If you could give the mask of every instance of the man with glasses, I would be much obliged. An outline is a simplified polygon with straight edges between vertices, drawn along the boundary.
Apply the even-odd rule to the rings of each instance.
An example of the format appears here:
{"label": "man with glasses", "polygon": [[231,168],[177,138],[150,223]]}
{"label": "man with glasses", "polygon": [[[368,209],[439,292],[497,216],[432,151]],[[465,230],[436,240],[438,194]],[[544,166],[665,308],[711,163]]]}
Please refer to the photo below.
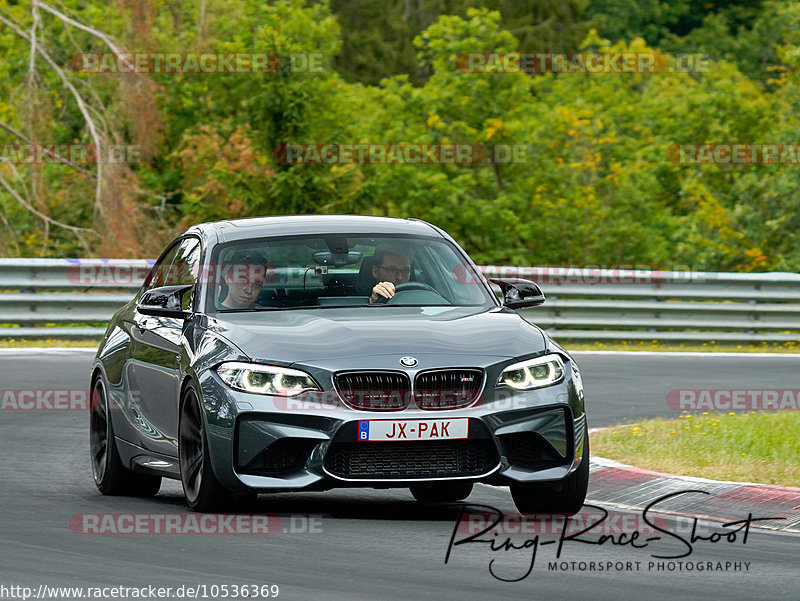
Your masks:
{"label": "man with glasses", "polygon": [[411,264],[410,251],[398,247],[385,245],[377,248],[374,254],[372,269],[372,276],[378,283],[373,287],[369,300],[370,304],[387,301],[395,295],[395,285],[408,282],[412,271]]}

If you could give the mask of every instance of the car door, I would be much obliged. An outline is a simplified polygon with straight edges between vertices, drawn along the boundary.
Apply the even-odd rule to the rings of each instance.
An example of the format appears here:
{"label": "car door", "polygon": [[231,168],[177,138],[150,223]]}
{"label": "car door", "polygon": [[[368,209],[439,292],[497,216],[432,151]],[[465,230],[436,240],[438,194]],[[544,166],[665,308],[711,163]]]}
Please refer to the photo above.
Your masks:
{"label": "car door", "polygon": [[[123,437],[127,440],[141,446],[144,433],[150,430],[143,416],[141,402],[142,395],[139,387],[141,378],[137,377],[136,369],[138,361],[137,357],[141,354],[141,346],[146,338],[144,331],[148,326],[146,316],[141,315],[135,308],[126,316],[122,325],[129,338],[125,350],[124,379],[126,383],[125,415],[126,421],[134,428],[134,435]],[[178,241],[171,243],[155,263],[138,294],[135,305],[139,302],[145,292],[164,285],[166,275],[177,252],[180,245]]]}
{"label": "car door", "polygon": [[[183,319],[144,315],[136,311],[134,318],[135,323],[132,329],[131,358],[132,380],[138,393],[140,440],[144,448],[157,453],[177,457],[177,438],[178,400],[181,374],[180,368],[183,351],[182,338],[186,323]],[[201,248],[200,240],[191,236],[177,241],[168,266],[165,259],[163,268],[156,273],[150,287],[196,284]],[[184,296],[184,308],[189,309],[192,301],[190,293]]]}

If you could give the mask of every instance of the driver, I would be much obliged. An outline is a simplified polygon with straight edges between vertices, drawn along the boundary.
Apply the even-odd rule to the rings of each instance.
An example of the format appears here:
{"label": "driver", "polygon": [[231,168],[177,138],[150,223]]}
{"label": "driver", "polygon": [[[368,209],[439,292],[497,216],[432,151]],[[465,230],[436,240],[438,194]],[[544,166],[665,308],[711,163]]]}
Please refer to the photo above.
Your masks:
{"label": "driver", "polygon": [[254,307],[266,280],[267,263],[265,257],[259,253],[251,251],[240,251],[234,253],[224,261],[220,286],[218,307],[224,309],[246,309]]}
{"label": "driver", "polygon": [[412,269],[411,264],[410,251],[398,247],[386,245],[376,248],[372,270],[372,276],[377,281],[369,298],[369,303],[374,304],[382,298],[387,300],[392,298],[395,293],[395,286],[409,281]]}

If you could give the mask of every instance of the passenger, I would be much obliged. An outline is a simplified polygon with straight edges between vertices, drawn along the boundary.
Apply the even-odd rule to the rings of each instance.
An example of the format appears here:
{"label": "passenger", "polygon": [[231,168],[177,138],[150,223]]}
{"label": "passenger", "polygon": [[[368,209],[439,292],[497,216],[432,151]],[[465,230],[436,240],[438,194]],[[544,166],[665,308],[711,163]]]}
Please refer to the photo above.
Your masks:
{"label": "passenger", "polygon": [[266,281],[267,261],[265,257],[259,253],[251,251],[240,251],[234,253],[223,262],[221,272],[221,283],[219,288],[218,305],[220,309],[246,309],[254,307]]}

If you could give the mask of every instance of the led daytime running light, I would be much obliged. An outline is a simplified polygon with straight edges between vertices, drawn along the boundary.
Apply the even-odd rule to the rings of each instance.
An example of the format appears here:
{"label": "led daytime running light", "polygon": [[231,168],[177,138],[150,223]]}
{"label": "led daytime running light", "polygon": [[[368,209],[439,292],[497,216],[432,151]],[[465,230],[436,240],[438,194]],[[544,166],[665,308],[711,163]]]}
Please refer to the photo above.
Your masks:
{"label": "led daytime running light", "polygon": [[221,379],[231,388],[257,394],[285,396],[295,396],[310,390],[319,390],[311,376],[304,372],[298,370],[274,366],[235,362],[221,364],[216,370]]}
{"label": "led daytime running light", "polygon": [[506,386],[518,390],[530,390],[550,386],[562,380],[565,372],[564,365],[559,355],[548,355],[508,366],[501,374],[497,386]]}

